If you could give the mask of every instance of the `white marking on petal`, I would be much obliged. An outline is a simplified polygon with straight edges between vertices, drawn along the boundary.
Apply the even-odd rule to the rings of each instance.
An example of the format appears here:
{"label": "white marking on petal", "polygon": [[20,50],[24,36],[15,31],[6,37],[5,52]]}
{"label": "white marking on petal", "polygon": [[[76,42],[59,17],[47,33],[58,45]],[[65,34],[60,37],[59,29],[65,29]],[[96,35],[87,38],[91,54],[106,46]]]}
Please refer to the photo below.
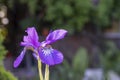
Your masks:
{"label": "white marking on petal", "polygon": [[53,49],[51,48],[44,47],[42,50],[42,53],[46,56],[50,55],[52,53]]}

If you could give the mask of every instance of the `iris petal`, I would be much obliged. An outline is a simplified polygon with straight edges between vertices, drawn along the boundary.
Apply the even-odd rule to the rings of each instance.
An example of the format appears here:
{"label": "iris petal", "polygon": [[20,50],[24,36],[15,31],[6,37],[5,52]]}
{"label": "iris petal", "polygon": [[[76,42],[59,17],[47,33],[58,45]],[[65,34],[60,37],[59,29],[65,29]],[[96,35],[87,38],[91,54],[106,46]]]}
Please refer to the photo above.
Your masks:
{"label": "iris petal", "polygon": [[14,66],[15,68],[18,67],[22,60],[23,60],[26,50],[24,49],[21,53],[16,59],[14,62]]}
{"label": "iris petal", "polygon": [[49,44],[55,42],[57,40],[64,38],[65,34],[66,36],[67,31],[63,29],[58,29],[60,30],[56,30],[50,33],[49,34],[46,39],[46,43]]}
{"label": "iris petal", "polygon": [[32,41],[33,38],[35,41],[38,41],[39,37],[38,39],[38,35],[36,30],[33,26],[32,28],[27,28],[27,30],[26,31],[29,36],[29,37]]}
{"label": "iris petal", "polygon": [[31,46],[35,47],[35,48],[39,46],[40,44],[38,40],[39,39],[36,29],[33,27],[29,28],[28,27],[26,31],[28,35],[26,36],[24,36],[23,41],[22,43],[21,41],[21,45],[24,46]]}
{"label": "iris petal", "polygon": [[51,65],[60,64],[63,60],[63,56],[61,52],[54,49],[51,50],[50,48],[51,51],[47,51],[39,50],[39,55],[42,62],[46,64]]}

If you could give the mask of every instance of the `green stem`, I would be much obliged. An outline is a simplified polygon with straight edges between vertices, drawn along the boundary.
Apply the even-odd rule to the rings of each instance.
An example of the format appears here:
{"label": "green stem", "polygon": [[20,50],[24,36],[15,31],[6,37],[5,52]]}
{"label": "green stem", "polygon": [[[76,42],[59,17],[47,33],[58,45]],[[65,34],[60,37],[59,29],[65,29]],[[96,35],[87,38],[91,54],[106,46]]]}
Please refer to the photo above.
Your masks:
{"label": "green stem", "polygon": [[40,80],[43,80],[42,70],[40,69],[42,69],[42,65],[39,57],[38,59],[38,67]]}
{"label": "green stem", "polygon": [[49,65],[46,64],[45,71],[45,80],[49,80]]}

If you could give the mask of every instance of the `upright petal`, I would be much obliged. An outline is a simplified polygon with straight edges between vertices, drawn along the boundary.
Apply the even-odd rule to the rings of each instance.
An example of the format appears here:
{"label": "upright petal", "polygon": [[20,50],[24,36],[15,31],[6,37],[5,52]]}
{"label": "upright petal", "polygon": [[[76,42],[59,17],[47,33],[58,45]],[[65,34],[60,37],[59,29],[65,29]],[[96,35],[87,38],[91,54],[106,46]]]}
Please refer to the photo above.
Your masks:
{"label": "upright petal", "polygon": [[39,51],[39,55],[42,62],[46,64],[51,65],[60,64],[63,60],[63,56],[61,52],[54,49],[50,50],[52,51],[46,50],[45,51],[41,50]]}
{"label": "upright petal", "polygon": [[60,30],[56,30],[50,33],[49,34],[46,39],[46,43],[49,44],[56,41],[57,40],[64,38],[65,34],[66,36],[67,31],[63,29],[58,29]]}
{"label": "upright petal", "polygon": [[29,28],[28,27],[26,31],[30,38],[36,40],[34,41],[38,41],[39,37],[38,39],[38,35],[36,29],[33,27]]}
{"label": "upright petal", "polygon": [[28,35],[26,36],[24,36],[23,41],[25,42],[21,42],[21,45],[26,46],[32,46],[36,48],[37,47],[40,45],[39,40],[38,42],[39,39],[36,29],[33,27],[29,28],[28,27],[26,31]]}
{"label": "upright petal", "polygon": [[18,67],[22,60],[23,60],[26,50],[24,49],[21,53],[16,59],[14,62],[14,66],[15,68]]}

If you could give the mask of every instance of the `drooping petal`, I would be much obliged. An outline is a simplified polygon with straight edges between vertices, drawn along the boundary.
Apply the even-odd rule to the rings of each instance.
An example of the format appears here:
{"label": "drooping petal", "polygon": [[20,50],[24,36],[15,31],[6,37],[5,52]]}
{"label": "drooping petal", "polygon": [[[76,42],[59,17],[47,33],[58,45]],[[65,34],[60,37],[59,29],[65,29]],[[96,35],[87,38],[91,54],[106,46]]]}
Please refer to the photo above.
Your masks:
{"label": "drooping petal", "polygon": [[14,66],[15,68],[19,66],[19,65],[22,61],[24,57],[26,50],[24,49],[21,53],[16,59],[14,62]]}
{"label": "drooping petal", "polygon": [[54,49],[49,49],[45,50],[47,49],[41,49],[43,50],[39,50],[39,55],[42,62],[46,64],[51,65],[60,64],[63,60],[63,56],[61,52]]}
{"label": "drooping petal", "polygon": [[56,41],[57,40],[64,38],[65,34],[66,36],[67,31],[63,29],[58,29],[60,30],[56,30],[50,33],[49,34],[47,37],[45,42],[48,44],[49,44]]}
{"label": "drooping petal", "polygon": [[21,42],[21,45],[24,46],[31,46],[35,47],[35,48],[39,46],[40,44],[38,40],[39,39],[36,29],[33,27],[29,28],[26,29],[28,30],[24,31],[28,33],[27,34],[29,35],[25,36],[24,35],[23,42]]}

